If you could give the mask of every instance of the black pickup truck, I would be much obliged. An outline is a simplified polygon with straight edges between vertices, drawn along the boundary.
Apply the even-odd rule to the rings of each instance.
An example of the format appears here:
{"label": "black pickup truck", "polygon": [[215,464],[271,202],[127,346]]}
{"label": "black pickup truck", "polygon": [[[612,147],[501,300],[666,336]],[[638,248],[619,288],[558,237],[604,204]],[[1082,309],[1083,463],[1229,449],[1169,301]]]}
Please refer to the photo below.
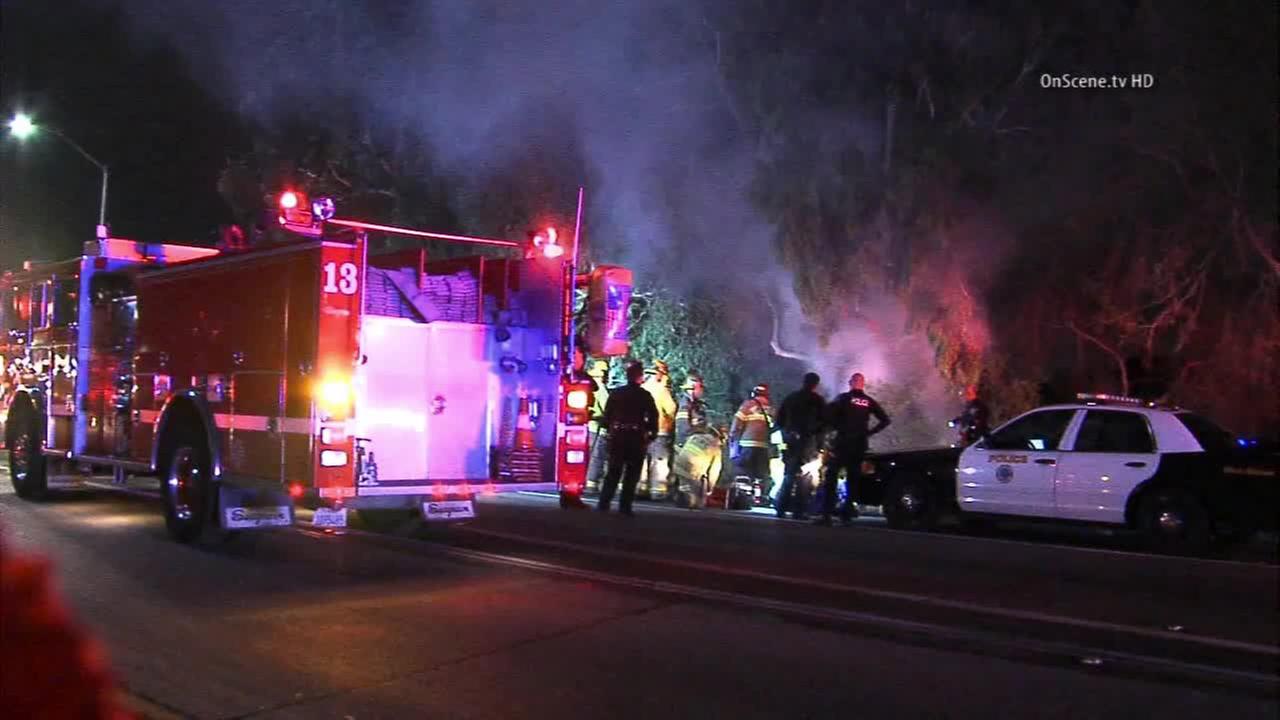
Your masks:
{"label": "black pickup truck", "polygon": [[1183,410],[1130,401],[1093,400],[1083,395],[1080,403],[1039,407],[1007,422],[971,446],[870,454],[863,466],[864,479],[855,490],[859,504],[880,506],[891,528],[932,529],[944,518],[1020,518],[1126,527],[1141,531],[1158,547],[1173,550],[1196,550],[1217,542],[1242,542],[1261,530],[1275,530],[1280,512],[1280,447],[1236,438],[1201,416]]}

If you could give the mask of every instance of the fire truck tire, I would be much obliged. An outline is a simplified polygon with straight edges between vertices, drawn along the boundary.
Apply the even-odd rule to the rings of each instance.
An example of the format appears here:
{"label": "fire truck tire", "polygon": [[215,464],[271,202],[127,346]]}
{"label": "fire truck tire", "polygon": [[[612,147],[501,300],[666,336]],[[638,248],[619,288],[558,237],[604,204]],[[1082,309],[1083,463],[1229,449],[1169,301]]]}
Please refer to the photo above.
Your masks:
{"label": "fire truck tire", "polygon": [[183,427],[177,430],[161,478],[167,529],[172,538],[182,543],[192,543],[217,530],[216,507],[216,489],[213,484],[209,449],[206,441],[197,433]]}
{"label": "fire truck tire", "polygon": [[25,500],[40,500],[47,492],[47,460],[43,454],[38,421],[29,403],[22,405],[15,403],[16,417],[10,437],[6,441],[8,448],[8,459],[11,482],[17,495]]}

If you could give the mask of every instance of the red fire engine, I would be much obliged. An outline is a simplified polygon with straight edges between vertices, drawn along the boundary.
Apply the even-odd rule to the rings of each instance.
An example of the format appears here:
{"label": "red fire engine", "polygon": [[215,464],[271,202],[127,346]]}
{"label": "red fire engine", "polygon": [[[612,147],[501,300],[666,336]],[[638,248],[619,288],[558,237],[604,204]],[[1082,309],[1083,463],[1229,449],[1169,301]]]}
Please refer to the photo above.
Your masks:
{"label": "red fire engine", "polygon": [[[423,232],[334,218],[332,201],[287,192],[279,197],[279,241],[239,252],[111,239],[88,242],[81,258],[26,266],[0,276],[0,420],[15,490],[24,498],[37,499],[52,485],[79,481],[87,469],[107,468],[121,484],[128,474],[158,476],[169,532],[181,542],[237,530],[293,524],[295,501],[317,503],[316,524],[346,524],[346,507],[366,512],[420,510],[428,520],[472,517],[474,495],[487,492],[550,491],[571,499],[582,490],[588,453],[586,425],[591,388],[569,370],[576,336],[572,312],[576,288],[586,286],[592,319],[586,349],[594,355],[625,354],[630,272],[603,266],[584,276],[576,275],[576,248],[567,253],[551,230],[526,243]],[[508,257],[479,256],[432,260],[423,249],[376,255],[368,252],[369,231],[512,249]]]}

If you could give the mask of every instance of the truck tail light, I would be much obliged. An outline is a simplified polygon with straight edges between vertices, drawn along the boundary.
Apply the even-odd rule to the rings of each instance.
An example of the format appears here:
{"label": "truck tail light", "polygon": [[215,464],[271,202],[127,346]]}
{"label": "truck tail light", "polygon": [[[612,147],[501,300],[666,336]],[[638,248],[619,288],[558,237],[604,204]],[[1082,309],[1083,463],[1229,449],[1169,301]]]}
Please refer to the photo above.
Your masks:
{"label": "truck tail light", "polygon": [[585,451],[581,450],[569,450],[566,454],[566,462],[570,464],[580,464],[584,463],[586,458]]}
{"label": "truck tail light", "polygon": [[566,428],[565,433],[565,445],[576,448],[585,448],[588,443],[588,428],[579,426]]}
{"label": "truck tail light", "polygon": [[320,454],[320,462],[323,467],[341,467],[347,464],[348,455],[345,451],[337,450],[322,450]]}
{"label": "truck tail light", "polygon": [[584,390],[578,389],[570,391],[567,395],[566,401],[569,408],[580,410],[588,408],[589,399],[589,393]]}

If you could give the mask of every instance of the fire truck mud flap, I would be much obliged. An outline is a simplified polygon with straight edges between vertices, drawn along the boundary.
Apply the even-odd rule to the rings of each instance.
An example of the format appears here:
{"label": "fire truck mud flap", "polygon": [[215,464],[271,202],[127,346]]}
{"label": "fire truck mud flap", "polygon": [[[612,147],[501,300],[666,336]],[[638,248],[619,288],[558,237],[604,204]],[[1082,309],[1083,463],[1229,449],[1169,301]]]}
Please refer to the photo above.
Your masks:
{"label": "fire truck mud flap", "polygon": [[348,511],[346,507],[334,508],[330,508],[320,507],[315,510],[312,520],[312,526],[320,528],[344,528],[348,527]]}
{"label": "fire truck mud flap", "polygon": [[429,522],[444,522],[474,519],[476,516],[474,499],[432,500],[423,501],[422,506],[423,518]]}
{"label": "fire truck mud flap", "polygon": [[282,491],[238,488],[222,483],[219,490],[220,521],[224,530],[249,530],[291,526],[294,521],[294,507],[287,494]]}

